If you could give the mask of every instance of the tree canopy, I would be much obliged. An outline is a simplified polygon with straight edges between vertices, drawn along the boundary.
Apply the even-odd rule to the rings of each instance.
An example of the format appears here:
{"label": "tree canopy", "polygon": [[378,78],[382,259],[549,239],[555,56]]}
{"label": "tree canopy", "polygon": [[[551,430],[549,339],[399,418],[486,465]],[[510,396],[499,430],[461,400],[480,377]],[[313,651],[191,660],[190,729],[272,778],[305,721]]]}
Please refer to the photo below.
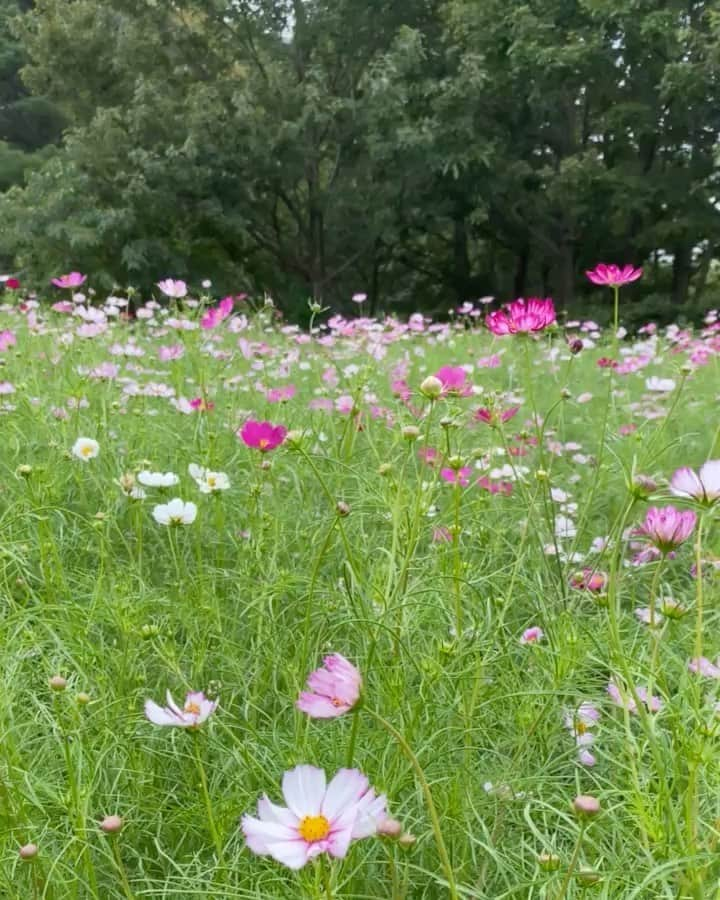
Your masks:
{"label": "tree canopy", "polygon": [[25,177],[0,180],[1,254],[39,282],[72,264],[106,283],[147,285],[161,273],[198,280],[208,276],[227,289],[269,290],[288,311],[302,307],[308,297],[341,305],[355,291],[367,292],[371,305],[441,308],[482,295],[550,294],[570,306],[582,285],[582,270],[599,260],[644,263],[652,274],[645,290],[668,294],[675,310],[700,302],[712,269],[719,228],[717,147],[720,130],[720,0],[253,0],[35,0],[15,19],[8,15],[18,0],[0,0],[6,23],[0,31],[0,66],[23,75],[7,80],[0,113],[0,174],[4,147],[23,153],[55,141],[60,114],[66,125],[63,139]]}

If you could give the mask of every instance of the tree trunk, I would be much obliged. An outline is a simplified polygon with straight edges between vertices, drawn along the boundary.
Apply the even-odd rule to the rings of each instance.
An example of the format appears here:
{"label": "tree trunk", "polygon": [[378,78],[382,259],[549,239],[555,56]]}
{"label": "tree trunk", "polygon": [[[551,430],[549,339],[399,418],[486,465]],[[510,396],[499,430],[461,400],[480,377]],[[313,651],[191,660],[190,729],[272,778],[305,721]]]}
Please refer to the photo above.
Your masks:
{"label": "tree trunk", "polygon": [[513,296],[517,298],[525,297],[530,256],[530,252],[529,245],[525,244],[521,249],[517,256],[513,285]]}
{"label": "tree trunk", "polygon": [[685,304],[688,297],[692,268],[691,245],[687,243],[676,246],[674,253],[673,266],[672,291],[672,300],[674,306],[681,306]]}
{"label": "tree trunk", "polygon": [[470,285],[470,265],[468,249],[468,241],[465,215],[457,213],[453,221],[453,281],[457,302],[461,303],[469,299]]}

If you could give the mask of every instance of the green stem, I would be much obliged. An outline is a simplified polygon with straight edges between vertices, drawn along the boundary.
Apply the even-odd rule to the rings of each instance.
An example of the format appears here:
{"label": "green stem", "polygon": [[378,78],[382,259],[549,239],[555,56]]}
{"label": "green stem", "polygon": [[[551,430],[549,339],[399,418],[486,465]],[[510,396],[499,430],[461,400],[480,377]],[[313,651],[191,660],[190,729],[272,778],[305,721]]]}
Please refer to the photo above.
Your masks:
{"label": "green stem", "polygon": [[459,900],[459,896],[453,870],[443,836],[441,824],[428,782],[417,758],[401,733],[389,722],[377,712],[365,707],[366,712],[393,737],[414,770],[424,796],[442,866],[447,880],[449,893],[451,900]]}
{"label": "green stem", "polygon": [[324,857],[320,857],[320,863],[324,887],[327,900],[333,900],[333,896],[331,882],[331,873]]}
{"label": "green stem", "polygon": [[704,603],[703,596],[702,555],[702,544],[703,518],[701,514],[698,520],[695,543],[696,590],[696,616],[695,639],[695,656],[698,660],[703,654],[703,607]]}
{"label": "green stem", "polygon": [[199,736],[197,732],[193,732],[193,737],[194,753],[203,797],[207,814],[209,828],[216,851],[218,864],[222,864],[223,860],[223,846],[214,818],[211,800],[209,793],[206,775],[200,752],[199,740]]}
{"label": "green stem", "polygon": [[134,900],[134,896],[130,885],[125,867],[120,853],[118,841],[115,837],[111,838],[112,850],[113,855],[123,888],[123,890],[127,900]]}
{"label": "green stem", "polygon": [[556,900],[564,900],[572,877],[577,866],[586,825],[582,822],[573,854],[567,869],[564,879]]}
{"label": "green stem", "polygon": [[346,763],[346,768],[352,768],[353,764],[353,759],[357,736],[359,728],[360,717],[357,709],[353,711],[353,720],[351,730],[349,743],[347,752]]}

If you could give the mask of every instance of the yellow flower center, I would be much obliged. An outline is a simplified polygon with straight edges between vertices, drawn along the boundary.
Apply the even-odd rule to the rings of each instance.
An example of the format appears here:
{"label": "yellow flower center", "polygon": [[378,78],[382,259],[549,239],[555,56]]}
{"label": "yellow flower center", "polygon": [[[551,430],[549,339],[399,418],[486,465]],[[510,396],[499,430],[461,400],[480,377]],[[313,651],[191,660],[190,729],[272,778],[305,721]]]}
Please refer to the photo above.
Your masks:
{"label": "yellow flower center", "polygon": [[267,448],[270,442],[269,440],[265,438],[261,438],[258,442],[259,449],[263,450]]}
{"label": "yellow flower center", "polygon": [[300,822],[298,829],[300,836],[306,841],[311,843],[325,839],[328,835],[330,831],[330,824],[326,817],[321,814],[316,816],[305,816]]}
{"label": "yellow flower center", "polygon": [[577,735],[581,736],[585,734],[588,730],[588,726],[584,722],[580,721],[576,721],[575,726],[575,730]]}
{"label": "yellow flower center", "polygon": [[86,457],[91,455],[92,451],[93,453],[93,448],[89,445],[85,445],[81,447],[81,454]]}
{"label": "yellow flower center", "polygon": [[184,709],[185,712],[190,714],[199,715],[201,710],[199,704],[190,701],[185,704]]}
{"label": "yellow flower center", "polygon": [[217,480],[215,476],[208,476],[207,479],[207,484],[212,488],[216,487],[217,481]]}

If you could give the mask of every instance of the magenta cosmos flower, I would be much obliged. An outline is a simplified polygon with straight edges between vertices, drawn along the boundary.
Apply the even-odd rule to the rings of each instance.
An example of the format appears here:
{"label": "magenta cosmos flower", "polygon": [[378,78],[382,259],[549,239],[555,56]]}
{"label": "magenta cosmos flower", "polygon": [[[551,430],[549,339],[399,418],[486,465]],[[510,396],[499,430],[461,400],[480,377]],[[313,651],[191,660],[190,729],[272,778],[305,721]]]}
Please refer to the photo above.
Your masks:
{"label": "magenta cosmos flower", "polygon": [[687,539],[692,533],[696,523],[696,514],[690,510],[682,511],[672,506],[652,507],[648,509],[645,520],[636,533],[647,537],[650,541],[661,553],[665,554],[675,549]]}
{"label": "magenta cosmos flower", "polygon": [[145,704],[145,714],[147,719],[155,725],[187,728],[197,728],[207,720],[217,708],[217,701],[211,701],[201,692],[187,692],[183,709],[176,705],[169,689],[166,694],[167,707],[161,707],[153,701],[148,699]]}
{"label": "magenta cosmos flower", "polygon": [[362,679],[360,673],[345,657],[338,653],[334,653],[324,658],[322,667],[312,672],[308,678],[307,685],[310,690],[301,692],[296,707],[313,718],[335,718],[347,712],[359,701],[362,685]]}
{"label": "magenta cosmos flower", "polygon": [[51,283],[59,288],[72,289],[79,287],[86,281],[87,276],[75,271],[74,271],[56,278],[52,279]]}
{"label": "magenta cosmos flower", "polygon": [[260,422],[253,420],[248,420],[237,434],[248,447],[259,450],[264,453],[273,450],[282,444],[287,434],[287,428],[282,425],[275,425],[266,421]]}
{"label": "magenta cosmos flower", "polygon": [[597,285],[612,287],[620,287],[633,282],[642,277],[643,272],[642,268],[635,268],[631,265],[626,265],[621,268],[614,264],[608,264],[600,263],[596,265],[595,269],[586,271],[586,275],[590,281]]}
{"label": "magenta cosmos flower", "polygon": [[234,304],[233,296],[229,296],[222,299],[217,306],[207,310],[200,320],[200,325],[202,329],[211,329],[215,327],[231,314]]}
{"label": "magenta cosmos flower", "polygon": [[518,299],[506,305],[503,310],[494,311],[489,313],[485,320],[488,329],[497,336],[519,333],[532,333],[541,331],[556,322],[556,313],[552,299],[529,298],[531,299]]}
{"label": "magenta cosmos flower", "polygon": [[500,410],[485,408],[478,409],[474,415],[474,420],[482,422],[496,428],[498,424],[505,423],[514,417],[518,412],[520,407],[512,407],[505,410]]}
{"label": "magenta cosmos flower", "polygon": [[467,373],[463,367],[459,366],[443,366],[434,375],[442,384],[442,395],[452,394],[463,397],[472,394],[472,387],[467,380]]}
{"label": "magenta cosmos flower", "polygon": [[256,854],[269,856],[292,869],[300,869],[308,862],[323,853],[341,859],[345,857],[351,842],[377,833],[378,825],[386,820],[386,797],[376,795],[367,778],[358,770],[340,769],[328,785],[323,770],[310,765],[300,765],[283,775],[282,790],[288,808],[275,805],[265,795],[258,801],[258,816],[243,815],[242,828],[249,849]]}
{"label": "magenta cosmos flower", "polygon": [[670,482],[670,490],[674,495],[694,499],[703,503],[713,503],[720,500],[720,460],[710,460],[703,465],[697,473],[689,467],[680,468],[674,473]]}

